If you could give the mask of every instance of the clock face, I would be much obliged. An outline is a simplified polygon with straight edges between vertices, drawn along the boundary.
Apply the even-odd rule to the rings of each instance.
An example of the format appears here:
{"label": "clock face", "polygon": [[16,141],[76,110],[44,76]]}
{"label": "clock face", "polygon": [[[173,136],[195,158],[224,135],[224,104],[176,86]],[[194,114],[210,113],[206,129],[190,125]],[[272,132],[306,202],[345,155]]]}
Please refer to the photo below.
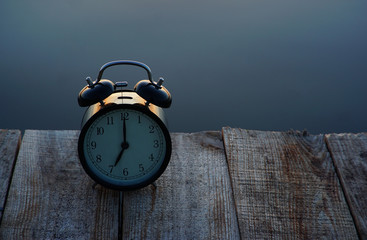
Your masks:
{"label": "clock face", "polygon": [[166,128],[160,119],[150,112],[139,108],[129,105],[125,106],[113,107],[106,111],[102,111],[98,113],[90,119],[82,130],[79,140],[79,153],[82,165],[88,174],[97,182],[108,187],[123,190],[136,189],[147,185],[157,179],[164,171],[168,163],[171,152],[171,142],[169,134]]}

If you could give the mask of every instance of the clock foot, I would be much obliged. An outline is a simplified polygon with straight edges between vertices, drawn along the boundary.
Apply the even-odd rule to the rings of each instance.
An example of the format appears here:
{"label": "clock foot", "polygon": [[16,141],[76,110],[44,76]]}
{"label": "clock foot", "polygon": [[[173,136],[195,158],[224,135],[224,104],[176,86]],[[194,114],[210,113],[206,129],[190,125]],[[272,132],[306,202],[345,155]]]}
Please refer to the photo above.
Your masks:
{"label": "clock foot", "polygon": [[94,182],[93,186],[92,184],[92,189],[95,190],[95,189],[98,184],[97,182]]}
{"label": "clock foot", "polygon": [[154,189],[155,192],[157,188],[157,186],[155,182],[154,182],[150,184],[150,186],[151,184]]}

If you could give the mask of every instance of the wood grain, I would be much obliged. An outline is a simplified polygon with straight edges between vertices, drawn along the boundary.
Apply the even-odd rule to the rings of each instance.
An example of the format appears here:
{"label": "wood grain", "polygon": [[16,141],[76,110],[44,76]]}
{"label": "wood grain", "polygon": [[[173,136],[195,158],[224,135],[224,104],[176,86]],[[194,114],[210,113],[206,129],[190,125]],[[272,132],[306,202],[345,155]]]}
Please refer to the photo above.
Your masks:
{"label": "wood grain", "polygon": [[1,222],[2,216],[5,205],[13,169],[17,154],[19,149],[21,138],[21,132],[18,130],[0,130],[0,224]]}
{"label": "wood grain", "polygon": [[361,239],[367,239],[367,133],[351,134],[353,133],[347,133],[345,134],[328,134],[325,138],[333,159],[348,202],[357,228]]}
{"label": "wood grain", "polygon": [[77,155],[77,142],[79,131],[48,131],[26,130],[16,164],[2,223],[0,229],[0,239],[116,239],[118,232],[118,219],[119,193],[106,190],[100,187],[92,188],[93,183],[81,168]]}
{"label": "wood grain", "polygon": [[226,161],[220,132],[202,132],[193,134],[183,133],[172,133],[173,151],[171,161],[166,171],[156,182],[156,187],[151,185],[139,191],[124,193],[123,210],[123,239],[239,239],[239,233]]}
{"label": "wood grain", "polygon": [[307,136],[294,132],[270,132],[236,129],[226,127],[222,130],[230,175],[232,183],[240,230],[241,238],[253,239],[357,239],[357,234],[354,224],[346,203],[331,159],[329,155],[322,135],[316,136]]}

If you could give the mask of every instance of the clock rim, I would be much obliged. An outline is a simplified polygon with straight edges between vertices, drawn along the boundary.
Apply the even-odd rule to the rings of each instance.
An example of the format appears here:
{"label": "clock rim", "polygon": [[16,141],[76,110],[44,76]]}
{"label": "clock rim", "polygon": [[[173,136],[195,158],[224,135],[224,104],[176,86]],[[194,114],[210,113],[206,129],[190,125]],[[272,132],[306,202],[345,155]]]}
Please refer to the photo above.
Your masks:
{"label": "clock rim", "polygon": [[[116,190],[125,191],[136,190],[147,186],[157,180],[163,173],[166,169],[169,163],[171,157],[172,149],[172,144],[170,134],[165,124],[157,115],[152,112],[146,107],[142,105],[138,104],[110,104],[105,106],[88,119],[82,128],[79,135],[78,144],[78,154],[80,162],[84,170],[87,174],[90,177],[97,183],[107,188]],[[117,109],[130,109],[138,111],[146,115],[156,122],[162,130],[166,144],[165,157],[160,167],[157,172],[153,174],[150,178],[138,184],[128,185],[119,185],[113,184],[98,177],[90,168],[87,163],[84,153],[84,142],[86,134],[88,130],[95,120],[101,116]]]}

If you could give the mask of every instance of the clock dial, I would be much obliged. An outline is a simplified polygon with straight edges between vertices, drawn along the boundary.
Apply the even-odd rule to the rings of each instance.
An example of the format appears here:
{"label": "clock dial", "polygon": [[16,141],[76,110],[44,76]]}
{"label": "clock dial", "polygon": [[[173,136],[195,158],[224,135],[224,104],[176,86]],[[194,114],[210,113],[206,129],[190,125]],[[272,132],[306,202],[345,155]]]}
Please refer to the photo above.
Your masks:
{"label": "clock dial", "polygon": [[111,187],[122,189],[136,188],[148,184],[156,179],[164,170],[168,163],[169,156],[171,149],[170,141],[168,131],[162,128],[162,124],[144,111],[132,108],[115,108],[97,116],[90,124],[83,136],[83,150],[84,161],[82,161],[83,166],[94,179]]}

